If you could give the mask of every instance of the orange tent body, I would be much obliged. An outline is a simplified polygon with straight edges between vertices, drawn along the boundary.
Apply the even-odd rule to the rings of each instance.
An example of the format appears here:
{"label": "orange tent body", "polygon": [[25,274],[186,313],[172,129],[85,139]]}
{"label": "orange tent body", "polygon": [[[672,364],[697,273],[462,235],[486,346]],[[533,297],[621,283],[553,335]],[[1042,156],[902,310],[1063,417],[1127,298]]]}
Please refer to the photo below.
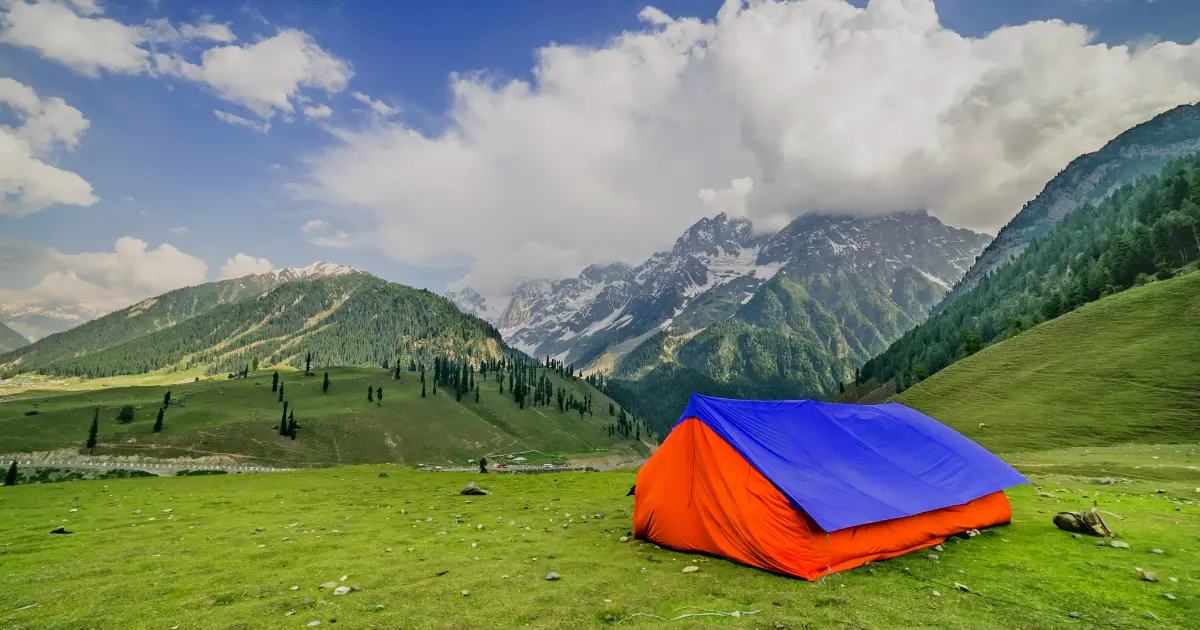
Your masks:
{"label": "orange tent body", "polygon": [[827,532],[800,509],[795,508],[785,495],[724,439],[694,416],[679,423],[639,472],[636,483],[634,518],[635,536],[676,550],[708,553],[765,570],[811,580],[877,560],[887,559],[940,543],[956,533],[1010,522],[1011,508],[1002,490],[987,494],[966,503],[894,519],[869,523]]}

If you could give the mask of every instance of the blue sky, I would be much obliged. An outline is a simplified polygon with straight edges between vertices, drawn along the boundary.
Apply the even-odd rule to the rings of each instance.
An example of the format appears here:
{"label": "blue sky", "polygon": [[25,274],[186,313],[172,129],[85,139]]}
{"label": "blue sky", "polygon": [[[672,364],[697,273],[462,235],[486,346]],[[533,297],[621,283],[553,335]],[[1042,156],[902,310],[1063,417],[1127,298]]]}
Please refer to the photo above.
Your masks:
{"label": "blue sky", "polygon": [[[581,104],[569,92],[585,90],[572,80],[549,95],[534,78],[537,50],[554,43],[635,55],[610,40],[625,31],[657,36],[723,42],[734,39],[647,17],[643,1],[344,2],[323,6],[268,0],[205,3],[77,0],[72,10],[80,20],[112,20],[132,27],[163,18],[171,25],[225,24],[236,40],[177,39],[174,44],[140,45],[200,65],[203,51],[224,46],[248,46],[288,29],[302,30],[321,51],[353,68],[343,86],[298,88],[290,97],[291,116],[279,106],[256,112],[218,86],[180,70],[84,71],[49,52],[54,44],[0,38],[0,74],[79,110],[89,123],[73,150],[57,149],[40,160],[85,179],[100,200],[89,206],[55,204],[24,216],[0,212],[0,232],[11,251],[51,250],[0,287],[3,299],[50,299],[65,292],[25,293],[43,273],[58,271],[88,280],[87,261],[62,256],[110,252],[121,237],[141,239],[152,250],[165,242],[206,265],[205,278],[215,279],[225,261],[236,254],[267,258],[274,267],[301,266],[323,259],[354,265],[393,280],[439,290],[463,277],[495,296],[529,275],[565,275],[588,263],[637,258],[671,243],[681,226],[721,208],[695,202],[704,187],[765,226],[809,209],[883,211],[893,198],[897,204],[929,206],[947,222],[994,231],[1071,156],[1094,148],[1116,132],[1194,94],[1200,97],[1200,68],[1169,53],[1146,63],[1165,70],[1162,82],[1136,86],[1134,65],[1096,59],[1093,71],[1131,85],[1094,98],[1111,108],[1062,132],[1071,142],[1048,139],[1021,149],[1037,168],[996,171],[1018,196],[993,195],[977,201],[949,182],[959,175],[948,166],[929,184],[955,209],[976,203],[991,213],[982,217],[939,207],[926,196],[907,197],[886,186],[868,197],[821,190],[804,179],[813,165],[785,143],[768,151],[785,162],[782,173],[766,174],[761,146],[723,146],[722,131],[695,147],[674,136],[656,138],[646,163],[662,170],[652,183],[626,173],[577,183],[579,192],[554,188],[565,176],[542,163],[523,164],[522,137],[539,146],[585,130],[556,128],[553,106],[529,115],[485,114],[529,101],[503,94],[509,80],[527,81],[538,96]],[[960,38],[983,38],[999,27],[1055,18],[1086,26],[1106,46],[1171,40],[1187,47],[1200,37],[1200,3],[1190,0],[939,0],[935,5],[942,28]],[[707,74],[732,72],[721,86],[706,78],[703,94],[733,95],[732,102],[696,111],[696,121],[734,113],[740,122],[757,121],[766,137],[811,138],[818,109],[784,125],[764,100],[792,98],[801,111],[813,85],[792,94],[770,94],[749,81],[753,68],[729,69],[759,54],[750,40],[738,40],[746,48]],[[406,159],[428,164],[446,153],[445,146],[411,148],[404,135],[436,141],[446,131],[472,140],[433,174],[463,169],[463,177],[425,185],[391,181],[388,164],[397,164],[397,179],[414,169]],[[588,170],[621,171],[636,148],[605,146],[606,139],[583,134],[579,143],[599,143],[577,158],[569,154],[577,144],[553,145]],[[116,301],[198,278],[195,268],[177,278],[96,280]],[[982,82],[977,69],[961,68],[931,35],[929,53],[914,52],[936,77],[941,62],[968,76],[951,91],[964,92]],[[644,104],[616,103],[621,119],[658,120],[656,109],[680,96],[655,94],[652,85],[635,90]],[[694,17],[711,25],[721,2],[665,0],[652,5],[671,18]],[[506,223],[537,224],[542,216],[575,213],[574,194],[595,202],[541,235],[507,230]],[[732,179],[794,183],[774,190],[759,184],[749,198],[721,197]],[[487,90],[472,100],[449,89],[452,73],[486,72],[469,83]],[[776,78],[806,64],[764,47]],[[1026,40],[1077,52],[1067,36],[1029,31]],[[859,157],[847,156],[844,168],[886,182],[893,171],[873,172]],[[1149,103],[1119,107],[1120,91],[1163,93]],[[372,117],[355,91],[396,109],[394,114]],[[889,3],[919,21],[922,2],[877,0],[876,10]],[[615,71],[592,55],[584,66],[625,87]],[[215,109],[270,128],[266,133],[218,119]],[[946,120],[956,103],[914,100],[912,108],[941,107],[937,120]],[[333,109],[329,118],[308,119],[301,109],[322,104]],[[593,224],[609,207],[628,205],[639,209]],[[487,186],[537,187],[555,181],[542,196]],[[1043,69],[1029,68],[1029,85],[1054,84]],[[482,155],[483,136],[515,142]],[[341,186],[328,181],[347,172],[374,174]],[[443,190],[477,183],[482,190],[470,198]],[[324,248],[309,240],[321,236],[354,244]],[[701,163],[693,156],[710,150],[730,157]],[[706,63],[693,47],[681,58],[696,66]],[[845,90],[840,79],[822,86],[821,95]],[[911,138],[896,137],[897,151],[914,152]],[[21,122],[10,107],[0,119],[13,127]],[[489,250],[488,234],[497,234],[508,244]],[[546,117],[536,132],[517,121]],[[820,174],[846,188],[842,172]],[[1046,101],[1064,104],[1074,98],[1050,94]],[[21,255],[9,253],[7,266],[21,266]],[[323,229],[300,230],[308,221],[322,221]],[[879,83],[862,69],[861,86]],[[882,124],[882,114],[854,126]],[[1032,56],[1012,64],[1039,65]],[[127,271],[105,267],[110,277]]]}

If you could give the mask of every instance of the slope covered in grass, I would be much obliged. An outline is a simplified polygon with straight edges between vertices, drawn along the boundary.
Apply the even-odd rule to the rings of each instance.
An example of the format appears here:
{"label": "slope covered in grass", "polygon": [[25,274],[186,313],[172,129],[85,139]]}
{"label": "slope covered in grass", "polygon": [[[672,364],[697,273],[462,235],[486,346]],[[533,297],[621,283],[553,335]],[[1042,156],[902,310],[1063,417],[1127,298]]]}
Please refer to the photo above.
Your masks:
{"label": "slope covered in grass", "polygon": [[[296,440],[278,435],[283,406],[271,389],[271,372],[258,373],[246,379],[217,379],[166,386],[113,388],[69,393],[28,391],[0,403],[0,452],[80,449],[85,443],[95,407],[101,408],[97,454],[166,457],[225,455],[279,466],[384,462],[446,464],[490,454],[534,450],[558,453],[582,453],[634,449],[633,441],[608,435],[608,399],[582,380],[570,380],[548,371],[555,388],[593,397],[593,415],[559,411],[557,406],[517,406],[506,385],[502,396],[494,379],[480,379],[480,402],[467,393],[457,402],[452,391],[441,389],[434,395],[430,374],[426,397],[422,399],[419,373],[402,372],[399,382],[382,369],[330,369],[331,386],[328,395],[322,393],[322,374],[305,378],[300,372],[280,371],[285,398],[300,427]],[[151,432],[164,394],[170,388],[172,396],[161,433]],[[124,425],[115,418],[125,404],[137,407],[134,421]],[[383,401],[367,402],[367,387],[383,387]]]}
{"label": "slope covered in grass", "polygon": [[[321,628],[546,628],[946,628],[972,630],[1189,627],[1198,616],[1200,509],[1179,499],[1191,496],[1191,487],[1180,483],[1130,483],[1116,491],[1069,478],[1037,478],[1054,490],[1055,498],[1042,497],[1030,485],[1010,489],[1014,521],[969,540],[949,539],[934,563],[926,550],[807,583],[702,555],[679,553],[634,540],[619,542],[629,531],[633,500],[624,496],[634,478],[628,473],[569,473],[546,475],[483,475],[431,473],[367,466],[259,475],[111,480],[0,488],[5,585],[0,625],[6,628],[233,628],[296,629],[318,620]],[[1050,519],[1057,510],[1090,508],[1093,500],[1125,517],[1118,531],[1128,550],[1096,545],[1093,538],[1076,539],[1054,528]],[[638,613],[668,618],[705,611],[743,611],[741,618],[699,617],[668,623]],[[464,498],[457,491],[473,479],[492,494]],[[362,588],[340,597],[318,586],[326,582]],[[1158,573],[1159,583],[1141,581],[1134,566]],[[59,525],[73,534],[49,535]],[[681,572],[695,561],[699,572]]]}
{"label": "slope covered in grass", "polygon": [[1156,282],[1099,300],[976,353],[903,392],[897,399],[942,421],[986,447],[996,452],[1035,451],[1072,446],[1097,446],[1127,443],[1143,444],[1193,442],[1200,436],[1200,271],[1166,281]]}

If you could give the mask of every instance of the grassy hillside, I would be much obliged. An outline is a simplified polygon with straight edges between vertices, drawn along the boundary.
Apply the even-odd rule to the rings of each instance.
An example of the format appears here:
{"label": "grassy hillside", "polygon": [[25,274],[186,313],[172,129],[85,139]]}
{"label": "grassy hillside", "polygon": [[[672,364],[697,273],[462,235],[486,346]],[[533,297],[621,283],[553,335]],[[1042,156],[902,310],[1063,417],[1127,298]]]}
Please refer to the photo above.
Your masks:
{"label": "grassy hillside", "polygon": [[985,349],[903,392],[897,399],[948,424],[989,449],[1000,452],[1040,450],[1070,446],[1098,446],[1114,444],[1195,442],[1200,433],[1200,271],[1176,278],[1157,282],[1099,300]]}
{"label": "grassy hillside", "polygon": [[[321,374],[306,378],[296,371],[280,371],[285,398],[300,427],[296,440],[278,436],[282,405],[271,391],[271,373],[259,372],[246,379],[212,379],[169,386],[172,396],[161,434],[151,431],[167,387],[126,387],[74,392],[27,391],[0,403],[0,452],[83,448],[95,407],[101,407],[97,454],[184,457],[222,455],[268,464],[289,466],[380,462],[445,464],[497,453],[538,450],[550,453],[583,453],[635,449],[633,441],[608,436],[608,399],[582,380],[568,380],[549,372],[554,388],[593,396],[593,416],[558,411],[557,406],[516,406],[506,384],[504,396],[493,379],[480,379],[480,403],[469,393],[459,403],[447,389],[433,395],[431,374],[426,398],[422,398],[418,373],[402,372],[399,382],[379,369],[330,369],[331,387],[328,395],[323,394]],[[122,405],[137,406],[134,422],[122,424],[115,418]],[[367,387],[383,387],[383,403],[367,402]]]}
{"label": "grassy hillside", "polygon": [[[934,628],[969,629],[1189,628],[1200,615],[1196,584],[1200,577],[1200,507],[1183,501],[1194,495],[1191,484],[1134,482],[1114,490],[1067,477],[1036,477],[1057,495],[1047,499],[1027,485],[1010,490],[1014,522],[966,541],[948,540],[936,563],[923,551],[807,583],[710,557],[675,552],[638,541],[620,542],[630,529],[632,499],[624,496],[634,479],[630,473],[576,473],[526,476],[423,473],[367,466],[288,473],[187,478],[110,480],[0,488],[5,585],[0,625],[6,628],[236,628],[297,629],[319,620],[322,628],[693,628]],[[1096,546],[1094,538],[1075,539],[1051,525],[1055,511],[1089,507],[1095,502],[1122,515],[1118,533],[1129,549]],[[672,623],[636,614],[670,618],[704,611],[740,612],[740,618],[703,616]],[[339,597],[317,586],[330,581],[362,589]],[[456,493],[472,479],[492,494],[464,498]],[[1159,583],[1141,581],[1134,566],[1158,573]],[[72,535],[47,534],[61,525]],[[971,593],[956,592],[955,582],[969,586]],[[694,561],[699,572],[682,573]],[[551,570],[562,580],[545,580]]]}
{"label": "grassy hillside", "polygon": [[18,333],[0,322],[0,353],[6,352],[29,344],[28,340]]}
{"label": "grassy hillside", "polygon": [[378,366],[399,360],[406,366],[413,360],[432,364],[434,356],[465,355],[477,360],[499,358],[503,350],[498,332],[481,319],[462,314],[450,301],[426,291],[387,282],[365,274],[353,274],[284,283],[257,299],[219,305],[201,314],[139,336],[122,327],[124,320],[138,319],[141,309],[157,308],[158,302],[151,300],[0,357],[0,371],[15,373],[34,371],[64,376],[102,377],[204,367],[211,373],[240,371],[256,362],[302,366],[308,352],[314,353],[314,366]]}

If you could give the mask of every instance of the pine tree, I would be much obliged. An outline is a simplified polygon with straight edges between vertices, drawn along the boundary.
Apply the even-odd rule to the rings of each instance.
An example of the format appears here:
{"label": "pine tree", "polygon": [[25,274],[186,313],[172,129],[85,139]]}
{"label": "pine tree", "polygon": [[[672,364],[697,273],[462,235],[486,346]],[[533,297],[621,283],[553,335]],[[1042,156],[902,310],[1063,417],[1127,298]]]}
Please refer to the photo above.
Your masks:
{"label": "pine tree", "polygon": [[97,443],[98,431],[98,422],[99,408],[97,407],[94,411],[93,421],[89,430],[89,434],[86,445],[89,450],[89,454],[93,454]]}
{"label": "pine tree", "polygon": [[171,391],[169,390],[164,394],[163,403],[163,408],[169,407],[170,402],[171,398]]}
{"label": "pine tree", "polygon": [[278,396],[278,401],[283,403],[284,399],[284,384],[281,382],[279,385]]}
{"label": "pine tree", "polygon": [[279,429],[279,436],[286,436],[288,432],[288,426],[287,419],[288,415],[286,411],[285,411],[281,419],[281,423]]}
{"label": "pine tree", "polygon": [[4,486],[15,486],[17,482],[17,465],[16,461],[12,461],[5,477]]}
{"label": "pine tree", "polygon": [[323,387],[323,394],[327,395],[330,385],[330,381],[328,372],[325,372],[324,375],[322,389]]}
{"label": "pine tree", "polygon": [[368,394],[367,398],[368,402],[373,402],[373,387],[369,385],[368,390]]}
{"label": "pine tree", "polygon": [[284,403],[282,416],[281,421],[281,423],[286,421],[286,420],[288,416],[288,403],[286,400]]}
{"label": "pine tree", "polygon": [[478,404],[480,401],[480,393],[478,388],[476,388],[475,391],[475,402]]}
{"label": "pine tree", "polygon": [[421,389],[421,398],[425,398],[426,396],[426,386],[424,382],[422,380]]}
{"label": "pine tree", "polygon": [[279,385],[279,375],[277,371],[273,371],[272,385],[271,392],[277,392]]}
{"label": "pine tree", "polygon": [[290,416],[290,417],[287,429],[287,433],[293,441],[296,439],[297,425],[294,418],[294,410]]}
{"label": "pine tree", "polygon": [[306,356],[305,371],[305,376],[310,375],[311,360],[312,356],[310,351]]}
{"label": "pine tree", "polygon": [[839,384],[839,389],[841,394],[845,394],[845,389],[844,382],[840,381]]}
{"label": "pine tree", "polygon": [[382,388],[380,385],[376,390],[376,394],[377,404],[381,405],[383,400]]}
{"label": "pine tree", "polygon": [[487,474],[487,461],[486,457],[481,457],[479,461],[480,473]]}
{"label": "pine tree", "polygon": [[252,364],[251,371],[257,372],[259,368],[259,363],[257,358],[252,359]]}
{"label": "pine tree", "polygon": [[153,432],[158,433],[162,431],[165,409],[166,408],[159,408],[156,421],[153,427]]}

